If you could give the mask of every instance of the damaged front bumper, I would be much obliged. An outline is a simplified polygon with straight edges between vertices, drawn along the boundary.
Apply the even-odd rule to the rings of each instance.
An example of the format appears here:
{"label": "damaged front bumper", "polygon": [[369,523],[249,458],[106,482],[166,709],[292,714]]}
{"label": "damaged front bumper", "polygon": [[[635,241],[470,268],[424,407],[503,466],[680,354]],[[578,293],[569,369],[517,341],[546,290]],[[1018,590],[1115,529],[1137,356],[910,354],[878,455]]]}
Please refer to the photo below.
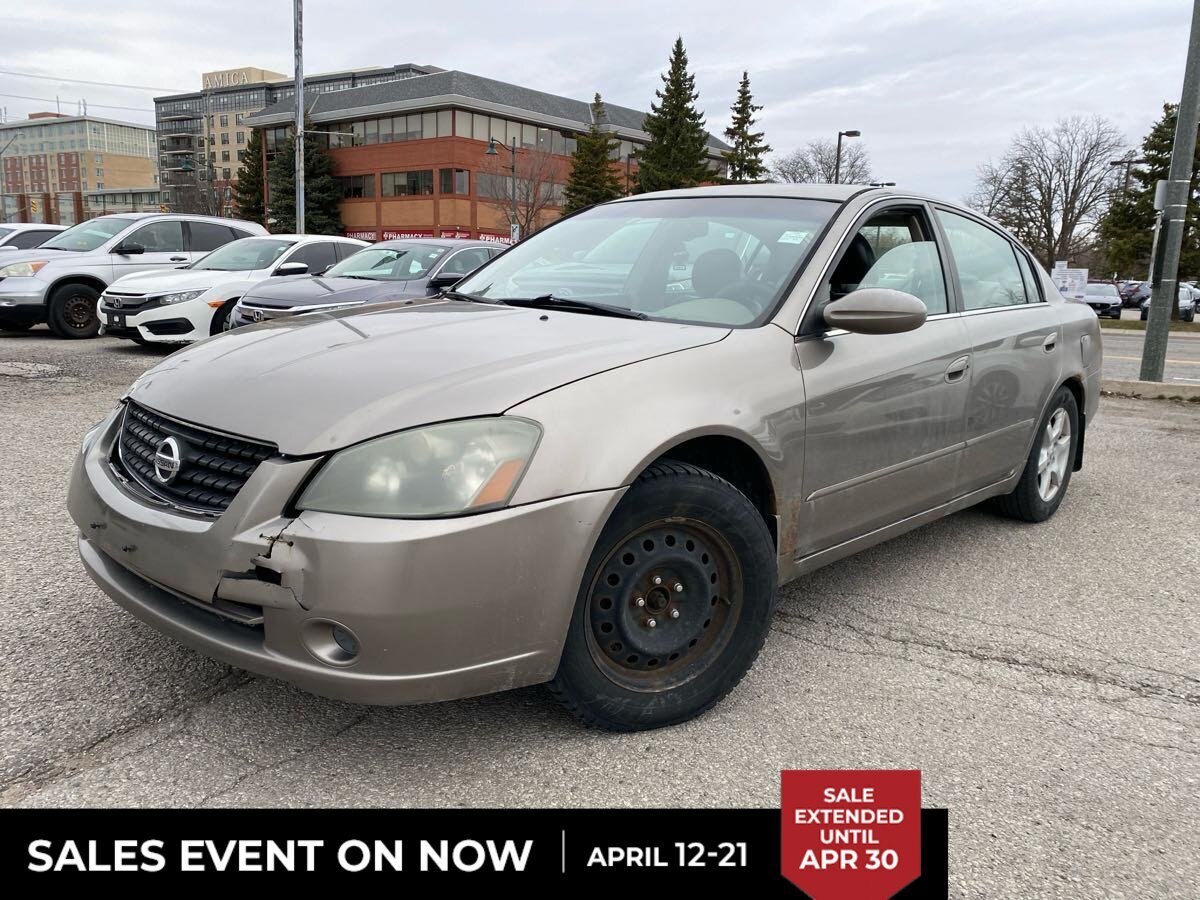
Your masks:
{"label": "damaged front bumper", "polygon": [[[205,520],[146,504],[127,489],[110,461],[118,423],[113,417],[75,460],[67,506],[80,530],[79,551],[88,573],[118,604],[157,629],[217,659],[254,672],[286,680],[314,693],[364,703],[399,704],[453,699],[546,681],[555,673],[587,558],[622,490],[581,494],[468,517],[432,520],[386,520],[307,511],[293,517],[279,515],[318,460],[271,459],[261,464],[222,516]],[[349,655],[329,637],[335,625],[356,639],[355,654]]]}

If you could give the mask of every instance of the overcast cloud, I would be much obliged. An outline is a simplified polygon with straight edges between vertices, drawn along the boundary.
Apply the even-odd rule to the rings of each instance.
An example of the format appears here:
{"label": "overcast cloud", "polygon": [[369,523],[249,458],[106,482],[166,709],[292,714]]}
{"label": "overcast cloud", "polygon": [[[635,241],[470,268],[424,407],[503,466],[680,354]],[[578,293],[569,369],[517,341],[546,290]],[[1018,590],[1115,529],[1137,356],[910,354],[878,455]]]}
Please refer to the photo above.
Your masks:
{"label": "overcast cloud", "polygon": [[[843,129],[861,129],[876,176],[914,189],[958,199],[970,188],[976,164],[1000,153],[1015,129],[1078,113],[1107,115],[1136,143],[1167,101],[1179,101],[1191,4],[1185,0],[1006,2],[837,0],[742,3],[515,0],[511,2],[402,3],[391,0],[309,0],[305,4],[306,65],[310,73],[408,61],[464,70],[586,100],[598,89],[611,102],[647,109],[675,35],[683,35],[710,130],[723,130],[742,69],[748,69],[768,141],[778,153]],[[0,70],[182,90],[199,90],[201,72],[247,65],[291,72],[291,0],[156,0],[144,3],[71,0],[25,3],[8,0],[0,17]],[[53,109],[56,94],[68,113],[83,96],[94,115],[153,123],[152,91],[90,86],[0,74],[0,102],[11,120],[40,109]]]}

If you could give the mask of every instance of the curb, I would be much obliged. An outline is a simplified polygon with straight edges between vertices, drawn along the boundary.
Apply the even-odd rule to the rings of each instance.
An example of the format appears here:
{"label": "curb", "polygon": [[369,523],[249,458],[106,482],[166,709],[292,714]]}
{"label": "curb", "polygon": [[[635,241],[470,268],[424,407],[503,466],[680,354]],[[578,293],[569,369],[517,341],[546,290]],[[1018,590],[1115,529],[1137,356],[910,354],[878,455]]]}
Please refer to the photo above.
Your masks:
{"label": "curb", "polygon": [[1100,386],[1102,392],[1147,399],[1179,399],[1200,402],[1200,385],[1116,379],[1102,379]]}
{"label": "curb", "polygon": [[[1128,335],[1126,336],[1140,335],[1144,337],[1145,333],[1145,329],[1106,328],[1102,326],[1101,329],[1102,335]],[[1187,331],[1173,331],[1169,333],[1169,339],[1200,339],[1200,333]]]}

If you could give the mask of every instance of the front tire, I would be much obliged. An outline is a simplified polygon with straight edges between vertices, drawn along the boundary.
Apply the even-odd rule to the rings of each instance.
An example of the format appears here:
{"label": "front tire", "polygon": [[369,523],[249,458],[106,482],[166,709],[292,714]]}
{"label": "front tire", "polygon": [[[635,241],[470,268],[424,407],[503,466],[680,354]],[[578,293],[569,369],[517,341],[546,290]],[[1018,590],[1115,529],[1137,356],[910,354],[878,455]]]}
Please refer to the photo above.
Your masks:
{"label": "front tire", "polygon": [[80,284],[68,284],[55,291],[49,302],[48,323],[52,332],[60,337],[76,339],[94,338],[99,332],[100,323],[96,307],[100,294],[91,286]]}
{"label": "front tire", "polygon": [[1079,435],[1079,414],[1075,395],[1063,385],[1056,392],[1040,425],[1020,480],[1012,492],[998,498],[999,509],[1005,516],[1027,522],[1041,522],[1047,520],[1056,512],[1067,490],[1074,465]]}
{"label": "front tire", "polygon": [[747,497],[725,480],[702,468],[668,460],[652,466],[634,482],[611,516],[593,550],[580,589],[557,674],[548,688],[584,724],[616,731],[634,731],[676,724],[702,714],[721,700],[746,674],[765,641],[774,609],[777,578],[774,545],[764,519]]}
{"label": "front tire", "polygon": [[225,331],[229,330],[227,323],[229,318],[236,303],[236,299],[232,299],[224,302],[215,312],[211,320],[210,329],[210,336],[220,334]]}

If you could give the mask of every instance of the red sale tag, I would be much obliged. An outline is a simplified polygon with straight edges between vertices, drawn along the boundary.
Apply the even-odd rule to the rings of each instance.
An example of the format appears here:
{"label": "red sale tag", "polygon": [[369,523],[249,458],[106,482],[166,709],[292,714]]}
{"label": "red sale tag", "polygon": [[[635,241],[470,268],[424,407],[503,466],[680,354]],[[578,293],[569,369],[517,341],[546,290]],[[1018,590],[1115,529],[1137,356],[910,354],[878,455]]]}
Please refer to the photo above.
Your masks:
{"label": "red sale tag", "polygon": [[783,875],[814,900],[829,898],[854,898],[858,900],[887,900],[921,875],[921,791],[919,770],[788,770],[781,772],[782,828],[781,858]]}

